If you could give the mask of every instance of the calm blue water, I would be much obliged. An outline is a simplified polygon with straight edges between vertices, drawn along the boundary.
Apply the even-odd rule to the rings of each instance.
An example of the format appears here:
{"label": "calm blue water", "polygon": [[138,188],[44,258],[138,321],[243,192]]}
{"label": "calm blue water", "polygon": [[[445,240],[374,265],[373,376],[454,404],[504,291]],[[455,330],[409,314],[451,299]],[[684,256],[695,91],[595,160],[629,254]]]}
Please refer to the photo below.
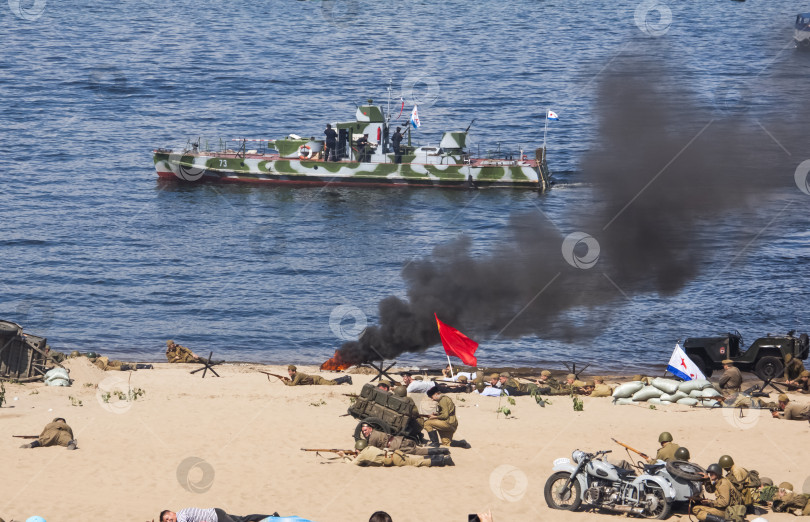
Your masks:
{"label": "calm blue water", "polygon": [[[0,141],[3,178],[0,193],[0,317],[20,323],[61,350],[94,350],[126,359],[161,360],[166,338],[232,360],[320,363],[365,324],[375,324],[378,300],[392,294],[403,296],[402,265],[463,234],[473,239],[476,251],[486,253],[503,234],[510,213],[540,209],[563,224],[599,198],[581,181],[580,162],[585,151],[597,146],[594,99],[603,72],[618,55],[660,60],[707,112],[756,110],[777,113],[786,103],[807,100],[808,55],[791,49],[791,25],[804,2],[759,0],[666,2],[639,29],[636,1],[388,1],[155,2],[13,1],[0,6]],[[319,135],[325,122],[348,119],[365,99],[385,100],[391,78],[393,99],[419,103],[422,128],[414,134],[423,142],[437,144],[443,130],[464,128],[472,121],[473,150],[533,150],[542,140],[544,111],[549,106],[561,116],[548,133],[549,162],[558,184],[548,195],[504,191],[472,192],[166,185],[156,181],[150,148],[183,145],[188,138],[279,137],[290,132]],[[717,250],[698,277],[674,296],[643,295],[617,299],[610,307],[616,319],[592,332],[592,340],[570,344],[541,338],[481,340],[480,364],[558,365],[563,360],[590,361],[605,371],[649,367],[666,361],[675,339],[737,328],[750,340],[764,333],[809,328],[807,261],[810,256],[808,198],[794,186],[764,196],[761,206],[707,225],[699,234]],[[423,354],[400,357],[401,363],[440,364],[444,353],[435,347]],[[789,152],[794,166],[810,156],[810,147]]]}

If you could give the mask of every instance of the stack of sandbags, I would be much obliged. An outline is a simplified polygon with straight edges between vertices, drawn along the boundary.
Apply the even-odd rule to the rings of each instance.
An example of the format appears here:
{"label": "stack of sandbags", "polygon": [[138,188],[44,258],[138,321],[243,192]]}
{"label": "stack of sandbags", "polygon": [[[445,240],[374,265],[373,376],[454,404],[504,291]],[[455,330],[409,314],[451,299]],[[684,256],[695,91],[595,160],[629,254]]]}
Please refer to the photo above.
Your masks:
{"label": "stack of sandbags", "polygon": [[647,402],[653,404],[680,404],[684,405],[712,407],[716,405],[718,401],[704,398],[720,395],[706,379],[680,382],[674,379],[662,378],[647,379],[649,385],[642,381],[632,381],[621,385],[613,392],[614,404],[630,404],[640,402]]}

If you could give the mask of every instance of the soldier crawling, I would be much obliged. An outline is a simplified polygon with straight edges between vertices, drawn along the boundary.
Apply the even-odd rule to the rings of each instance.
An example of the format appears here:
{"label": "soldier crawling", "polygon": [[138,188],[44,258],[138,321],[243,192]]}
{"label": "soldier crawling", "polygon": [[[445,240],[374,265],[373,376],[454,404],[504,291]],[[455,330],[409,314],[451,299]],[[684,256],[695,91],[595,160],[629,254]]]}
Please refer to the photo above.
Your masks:
{"label": "soldier crawling", "polygon": [[32,448],[52,446],[64,446],[69,450],[73,450],[77,449],[77,442],[74,437],[72,429],[66,423],[65,418],[54,418],[52,422],[46,425],[38,438],[32,442],[27,444],[23,444],[20,448]]}
{"label": "soldier crawling", "polygon": [[288,372],[289,378],[284,378],[283,383],[288,386],[311,385],[334,385],[346,383],[348,384],[352,384],[352,380],[350,376],[345,376],[332,380],[326,379],[320,376],[315,375],[313,376],[297,372],[297,366],[290,364],[292,365],[288,365]]}

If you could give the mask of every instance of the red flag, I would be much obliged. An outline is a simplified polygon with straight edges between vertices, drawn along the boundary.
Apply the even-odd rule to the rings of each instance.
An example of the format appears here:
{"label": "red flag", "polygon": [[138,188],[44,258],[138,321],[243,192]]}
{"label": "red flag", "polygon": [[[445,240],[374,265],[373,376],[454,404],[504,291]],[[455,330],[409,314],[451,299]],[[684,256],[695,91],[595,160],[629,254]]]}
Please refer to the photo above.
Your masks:
{"label": "red flag", "polygon": [[479,344],[471,339],[458,330],[441,322],[434,312],[436,319],[441,340],[445,351],[448,356],[454,356],[460,358],[465,365],[472,366],[477,366],[477,360],[474,354]]}

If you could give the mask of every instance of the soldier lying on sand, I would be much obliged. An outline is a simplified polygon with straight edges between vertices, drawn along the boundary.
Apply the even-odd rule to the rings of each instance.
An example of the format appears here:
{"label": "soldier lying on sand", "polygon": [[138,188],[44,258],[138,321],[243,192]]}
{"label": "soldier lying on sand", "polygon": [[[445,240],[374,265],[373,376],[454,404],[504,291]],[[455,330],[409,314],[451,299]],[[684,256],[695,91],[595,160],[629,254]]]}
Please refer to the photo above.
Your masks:
{"label": "soldier lying on sand", "polygon": [[346,376],[333,380],[326,379],[320,376],[312,376],[297,372],[297,366],[290,364],[288,368],[289,379],[283,379],[284,384],[289,386],[308,385],[333,385],[346,383],[348,384],[352,384],[352,380],[350,376]]}
{"label": "soldier lying on sand", "polygon": [[55,418],[51,423],[47,424],[38,438],[32,442],[27,444],[23,444],[20,448],[32,448],[52,446],[58,445],[67,447],[68,451],[77,449],[77,443],[75,439],[71,428],[66,423],[65,418]]}
{"label": "soldier lying on sand", "polygon": [[361,439],[356,442],[355,447],[359,452],[356,456],[352,457],[342,452],[337,453],[342,457],[353,459],[353,463],[358,466],[387,467],[395,466],[399,467],[404,466],[424,467],[453,466],[454,463],[449,455],[418,456],[414,455],[409,455],[400,450],[390,451],[386,451],[376,447],[368,445],[367,440]]}

